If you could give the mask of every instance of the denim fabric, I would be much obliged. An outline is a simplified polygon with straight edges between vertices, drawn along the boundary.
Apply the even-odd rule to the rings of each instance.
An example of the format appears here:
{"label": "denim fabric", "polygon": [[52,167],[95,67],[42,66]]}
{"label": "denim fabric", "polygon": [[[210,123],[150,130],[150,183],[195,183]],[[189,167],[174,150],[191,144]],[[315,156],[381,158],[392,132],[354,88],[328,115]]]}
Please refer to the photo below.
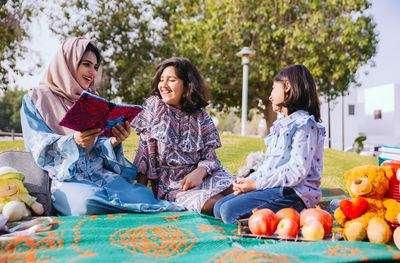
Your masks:
{"label": "denim fabric", "polygon": [[263,190],[258,190],[252,191],[236,196],[233,193],[219,200],[214,207],[214,213],[215,217],[222,218],[223,222],[232,224],[236,224],[239,219],[244,219],[250,217],[254,209],[268,208],[275,212],[276,212],[283,208],[290,207],[294,208],[299,212],[306,208],[302,200],[295,192],[292,188],[282,187],[278,187],[276,188],[271,188]]}
{"label": "denim fabric", "polygon": [[53,194],[54,201],[53,204],[56,209],[61,215],[68,216],[91,215],[112,213],[135,212],[150,212],[181,211],[185,209],[183,207],[168,201],[160,200],[155,199],[151,190],[146,186],[139,184],[133,184],[126,182],[121,176],[101,187],[89,182],[73,180],[69,181],[64,181],[61,185]]}

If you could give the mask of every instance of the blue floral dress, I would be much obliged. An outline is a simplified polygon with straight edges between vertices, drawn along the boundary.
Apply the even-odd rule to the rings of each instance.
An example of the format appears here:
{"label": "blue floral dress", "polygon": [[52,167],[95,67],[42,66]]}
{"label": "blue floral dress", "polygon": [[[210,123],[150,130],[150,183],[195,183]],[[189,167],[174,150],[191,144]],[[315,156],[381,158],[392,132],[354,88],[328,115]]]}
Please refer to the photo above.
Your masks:
{"label": "blue floral dress", "polygon": [[73,133],[66,135],[58,135],[48,128],[39,112],[36,108],[30,96],[26,94],[23,99],[21,114],[21,121],[26,151],[31,152],[37,164],[43,169],[47,171],[52,181],[51,189],[54,207],[63,215],[99,214],[130,211],[135,212],[182,211],[183,207],[174,203],[155,199],[150,189],[140,184],[134,183],[137,168],[125,158],[123,152],[121,144],[113,149],[110,137],[98,137],[92,150],[86,154],[85,149],[77,146],[73,138]]}
{"label": "blue floral dress", "polygon": [[[235,179],[236,176],[223,167],[216,154],[215,149],[221,147],[219,135],[211,118],[204,110],[199,110],[192,114],[187,113],[166,104],[160,99],[154,96],[147,99],[143,105],[143,111],[133,120],[132,125],[140,136],[139,147],[133,163],[138,167],[139,172],[158,182],[157,198],[176,202],[181,204],[191,211],[199,212],[207,200],[229,187]],[[185,176],[198,167],[203,167],[208,174],[199,186],[185,192],[180,189],[181,183]]]}

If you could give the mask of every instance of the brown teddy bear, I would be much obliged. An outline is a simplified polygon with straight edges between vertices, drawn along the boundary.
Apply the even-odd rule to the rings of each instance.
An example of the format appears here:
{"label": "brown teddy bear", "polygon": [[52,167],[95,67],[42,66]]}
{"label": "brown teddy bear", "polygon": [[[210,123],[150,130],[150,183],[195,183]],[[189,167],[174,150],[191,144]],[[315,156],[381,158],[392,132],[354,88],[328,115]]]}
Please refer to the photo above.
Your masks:
{"label": "brown teddy bear", "polygon": [[392,232],[389,223],[398,224],[398,216],[400,213],[400,203],[393,199],[383,197],[389,188],[389,182],[393,175],[392,169],[386,167],[382,167],[371,165],[366,165],[353,168],[345,173],[346,187],[350,195],[355,199],[349,200],[342,200],[338,209],[335,210],[334,217],[339,224],[345,228],[343,232],[345,239],[352,241],[361,241],[368,237],[370,242],[384,244],[388,242],[392,239]]}

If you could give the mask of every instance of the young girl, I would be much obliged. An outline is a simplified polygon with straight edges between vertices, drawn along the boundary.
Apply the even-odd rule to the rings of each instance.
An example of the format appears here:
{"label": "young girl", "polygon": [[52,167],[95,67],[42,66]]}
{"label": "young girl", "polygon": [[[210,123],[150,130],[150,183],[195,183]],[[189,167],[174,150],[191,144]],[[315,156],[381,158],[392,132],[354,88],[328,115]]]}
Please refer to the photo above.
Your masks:
{"label": "young girl", "polygon": [[323,157],[325,128],[316,122],[321,122],[320,115],[319,102],[314,79],[308,69],[302,65],[294,65],[279,72],[274,79],[272,91],[269,99],[272,104],[272,109],[283,116],[273,123],[269,135],[265,138],[266,150],[265,159],[262,165],[247,178],[238,178],[233,185],[233,193],[219,200],[214,207],[214,213],[217,218],[221,218],[226,223],[236,224],[239,219],[250,217],[253,209],[268,208],[276,212],[282,208],[291,207],[298,211],[315,206],[321,198],[320,181],[323,165]]}
{"label": "young girl", "polygon": [[140,135],[139,147],[134,162],[138,169],[138,182],[146,184],[148,179],[154,180],[157,184],[153,189],[158,198],[176,202],[183,205],[189,210],[212,215],[214,203],[228,193],[235,178],[227,169],[223,168],[215,152],[216,148],[221,147],[220,138],[211,118],[202,108],[207,105],[207,91],[202,78],[200,74],[193,64],[182,58],[174,57],[164,61],[158,65],[155,76],[152,81],[152,97],[148,98],[143,105],[143,110],[134,120],[132,125]]}

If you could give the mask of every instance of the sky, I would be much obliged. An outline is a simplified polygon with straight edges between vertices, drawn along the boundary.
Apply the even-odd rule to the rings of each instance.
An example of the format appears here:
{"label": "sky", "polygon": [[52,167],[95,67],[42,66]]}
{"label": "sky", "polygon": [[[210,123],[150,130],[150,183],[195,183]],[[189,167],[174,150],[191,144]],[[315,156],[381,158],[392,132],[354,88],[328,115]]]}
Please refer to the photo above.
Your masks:
{"label": "sky", "polygon": [[[375,23],[377,23],[377,29],[379,42],[376,55],[373,59],[377,66],[373,68],[369,67],[362,67],[360,70],[360,77],[359,79],[363,87],[368,88],[390,83],[400,84],[400,69],[399,65],[400,61],[400,36],[399,32],[400,28],[400,0],[374,0],[372,3],[371,14],[373,14]],[[368,75],[361,74],[365,70],[369,71]]]}
{"label": "sky", "polygon": [[[372,68],[368,65],[360,68],[358,81],[362,84],[362,87],[366,88],[378,86],[383,84],[394,83],[400,84],[400,36],[399,32],[400,24],[400,0],[374,0],[370,9],[371,14],[374,16],[374,20],[377,24],[377,29],[379,42],[376,56],[372,59],[375,61],[376,66]],[[33,76],[27,76],[16,78],[16,82],[21,88],[26,89],[37,86],[42,78],[47,67],[61,43],[50,31],[46,20],[43,18],[34,22],[31,28],[32,32],[32,39],[29,45],[35,51],[41,59],[42,68],[38,68]],[[29,65],[29,61],[23,61],[26,65],[26,69]],[[367,75],[363,74],[366,70],[370,73]]]}

